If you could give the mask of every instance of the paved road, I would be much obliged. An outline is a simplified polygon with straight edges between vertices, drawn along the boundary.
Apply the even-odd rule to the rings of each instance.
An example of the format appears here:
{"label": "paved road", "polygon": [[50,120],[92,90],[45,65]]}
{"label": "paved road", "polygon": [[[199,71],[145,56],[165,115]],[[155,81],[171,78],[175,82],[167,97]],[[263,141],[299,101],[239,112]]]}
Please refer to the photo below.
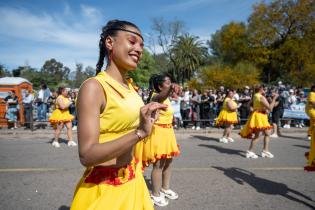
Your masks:
{"label": "paved road", "polygon": [[[184,210],[231,210],[248,210],[253,209],[270,210],[280,210],[315,209],[315,173],[309,173],[302,171],[306,161],[303,156],[309,145],[309,141],[305,139],[306,129],[294,129],[286,131],[285,136],[271,141],[271,150],[275,155],[275,159],[265,159],[249,160],[244,157],[244,150],[248,148],[249,141],[238,138],[237,131],[233,131],[236,142],[227,144],[218,143],[217,139],[220,135],[221,130],[213,129],[199,132],[177,131],[178,142],[181,146],[182,155],[174,161],[173,167],[172,188],[178,192],[180,196],[179,200],[173,201],[166,207],[155,209]],[[51,130],[38,130],[32,133],[28,131],[17,131],[0,130],[0,209],[8,210],[15,209],[31,209],[48,210],[53,209],[68,210],[76,183],[82,175],[83,169],[78,160],[77,148],[69,148],[64,144],[58,149],[52,147],[49,143],[54,135]],[[150,189],[150,168],[145,171],[145,177]],[[257,153],[262,150],[262,140],[257,147]]]}

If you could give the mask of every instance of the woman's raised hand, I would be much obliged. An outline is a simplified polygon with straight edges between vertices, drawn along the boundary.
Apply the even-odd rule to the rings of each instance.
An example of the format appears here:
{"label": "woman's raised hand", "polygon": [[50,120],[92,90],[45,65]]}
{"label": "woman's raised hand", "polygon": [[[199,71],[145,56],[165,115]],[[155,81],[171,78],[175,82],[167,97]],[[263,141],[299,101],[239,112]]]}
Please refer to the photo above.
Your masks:
{"label": "woman's raised hand", "polygon": [[167,109],[167,105],[155,102],[152,102],[140,108],[140,121],[138,130],[142,130],[140,131],[143,132],[144,136],[142,137],[147,137],[151,133],[154,122],[158,119],[159,111],[160,110],[162,109],[163,110]]}

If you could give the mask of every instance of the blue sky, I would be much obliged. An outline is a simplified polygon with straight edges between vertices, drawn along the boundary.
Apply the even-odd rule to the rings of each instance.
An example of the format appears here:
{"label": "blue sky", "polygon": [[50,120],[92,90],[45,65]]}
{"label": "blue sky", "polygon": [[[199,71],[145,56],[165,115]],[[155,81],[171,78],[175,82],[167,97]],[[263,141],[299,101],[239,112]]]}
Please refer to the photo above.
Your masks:
{"label": "blue sky", "polygon": [[[54,58],[74,70],[75,63],[83,63],[84,67],[89,65],[95,67],[98,56],[98,45],[100,29],[109,19],[122,19],[130,21],[138,25],[143,34],[153,34],[151,27],[153,18],[163,18],[168,21],[176,19],[184,22],[186,31],[196,36],[199,36],[201,40],[209,40],[212,33],[231,21],[246,21],[252,10],[252,5],[260,0],[143,0],[110,1],[106,0],[67,0],[12,0],[8,1],[0,0],[0,63],[10,70],[19,66],[27,64],[33,67],[40,68],[47,59]],[[272,0],[267,0],[264,2],[269,2]]]}

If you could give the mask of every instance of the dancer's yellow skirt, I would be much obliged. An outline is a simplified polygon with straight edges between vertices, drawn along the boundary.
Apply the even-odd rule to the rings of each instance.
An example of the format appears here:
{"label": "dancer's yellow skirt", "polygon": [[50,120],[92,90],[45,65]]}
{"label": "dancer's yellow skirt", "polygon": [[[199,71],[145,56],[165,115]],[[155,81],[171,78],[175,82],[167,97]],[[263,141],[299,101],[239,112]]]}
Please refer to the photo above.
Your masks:
{"label": "dancer's yellow skirt", "polygon": [[171,158],[175,156],[179,156],[180,154],[179,145],[177,145],[176,139],[175,135],[174,130],[171,124],[154,124],[151,135],[144,140],[142,159],[142,161],[144,166],[148,166],[149,164],[154,163],[158,160]]}
{"label": "dancer's yellow skirt", "polygon": [[258,131],[264,131],[270,129],[272,129],[272,127],[269,123],[268,120],[268,116],[265,112],[255,111],[249,116],[249,118],[247,121],[247,122],[240,132],[241,137],[250,139],[253,138],[253,134]]}
{"label": "dancer's yellow skirt", "polygon": [[52,124],[63,122],[63,123],[72,121],[74,118],[74,116],[70,114],[69,110],[68,109],[64,110],[59,109],[55,109],[52,113],[52,114],[49,118],[49,122]]}
{"label": "dancer's yellow skirt", "polygon": [[215,125],[217,126],[221,126],[227,124],[236,124],[238,123],[237,112],[233,111],[222,110],[219,114],[218,118],[216,120]]}
{"label": "dancer's yellow skirt", "polygon": [[311,141],[310,144],[310,151],[305,153],[305,156],[307,160],[307,166],[306,166],[303,168],[307,171],[315,171],[315,120],[313,119],[311,119],[310,123],[311,123],[310,127],[312,127]]}
{"label": "dancer's yellow skirt", "polygon": [[124,167],[120,168],[114,168],[96,167],[89,169],[87,169],[77,186],[71,208],[71,210],[153,210],[153,204],[150,198],[149,194],[142,172],[142,167],[140,162],[133,160],[131,163]]}

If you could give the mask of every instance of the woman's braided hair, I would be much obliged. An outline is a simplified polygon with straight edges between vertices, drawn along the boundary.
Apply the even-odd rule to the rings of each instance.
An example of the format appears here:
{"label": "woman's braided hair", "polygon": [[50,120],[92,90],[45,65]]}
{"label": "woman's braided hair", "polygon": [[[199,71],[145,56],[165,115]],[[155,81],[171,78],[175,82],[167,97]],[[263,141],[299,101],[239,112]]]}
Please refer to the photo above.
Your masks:
{"label": "woman's braided hair", "polygon": [[122,30],[124,31],[126,30],[126,26],[130,26],[135,28],[139,30],[140,31],[138,27],[134,24],[130,22],[126,21],[116,20],[109,20],[106,25],[102,28],[102,32],[100,36],[99,47],[100,50],[99,57],[96,67],[96,75],[100,72],[103,66],[104,62],[104,58],[106,57],[108,62],[109,52],[106,47],[105,45],[105,41],[108,36],[112,36],[112,37],[116,36],[118,30]]}

